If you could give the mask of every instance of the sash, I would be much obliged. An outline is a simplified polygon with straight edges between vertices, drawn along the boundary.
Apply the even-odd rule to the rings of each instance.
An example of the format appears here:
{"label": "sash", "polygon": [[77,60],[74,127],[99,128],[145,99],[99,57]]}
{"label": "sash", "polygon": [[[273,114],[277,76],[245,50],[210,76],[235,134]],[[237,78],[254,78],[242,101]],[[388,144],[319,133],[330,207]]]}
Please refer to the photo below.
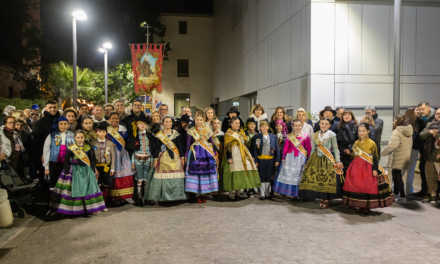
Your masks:
{"label": "sash", "polygon": [[[216,157],[214,152],[211,148],[201,137],[195,128],[194,127],[188,130],[188,134],[192,136],[196,142],[198,142],[200,145],[201,146],[212,155],[212,156],[216,161]],[[191,149],[194,154],[194,158],[196,158],[194,148],[193,150],[193,146],[191,146]]]}
{"label": "sash", "polygon": [[231,130],[228,130],[226,133],[233,137],[233,138],[237,140],[241,143],[244,144],[244,138],[242,136],[235,132]]}
{"label": "sash", "polygon": [[120,135],[118,131],[113,128],[109,126],[108,128],[107,126],[107,131],[113,139],[114,138],[120,145],[121,143],[121,146],[125,147],[125,141],[121,135]]}
{"label": "sash", "polygon": [[215,135],[212,137],[214,143],[219,150],[220,150],[221,144],[221,143]]}
{"label": "sash", "polygon": [[[371,156],[358,147],[356,146],[353,147],[354,153],[355,155],[363,159],[372,165],[373,165],[373,160]],[[382,174],[385,180],[389,186],[390,191],[391,191],[391,187],[389,178],[388,177],[389,174],[387,170],[385,170],[382,166],[378,165],[379,172]]]}
{"label": "sash", "polygon": [[[84,151],[84,150],[77,146],[77,144],[73,144],[69,146],[68,145],[69,150],[70,150],[75,154],[74,159],[79,159],[87,165],[90,166],[90,161],[87,155]],[[86,150],[90,149],[89,145],[84,146],[84,147]]]}
{"label": "sash", "polygon": [[[316,144],[321,151],[332,163],[335,170],[337,174],[342,175],[343,175],[343,170],[338,168],[337,167],[335,160],[333,156],[329,150],[322,145],[320,140],[319,137],[319,133],[316,133],[315,137],[314,138]],[[342,179],[341,180],[342,182]]]}
{"label": "sash", "polygon": [[290,141],[299,151],[302,154],[307,158],[307,152],[301,144],[294,134],[295,133],[291,133],[287,135],[287,136]]}
{"label": "sash", "polygon": [[157,138],[166,146],[180,157],[180,155],[178,150],[174,143],[161,131],[159,131],[156,135]]}

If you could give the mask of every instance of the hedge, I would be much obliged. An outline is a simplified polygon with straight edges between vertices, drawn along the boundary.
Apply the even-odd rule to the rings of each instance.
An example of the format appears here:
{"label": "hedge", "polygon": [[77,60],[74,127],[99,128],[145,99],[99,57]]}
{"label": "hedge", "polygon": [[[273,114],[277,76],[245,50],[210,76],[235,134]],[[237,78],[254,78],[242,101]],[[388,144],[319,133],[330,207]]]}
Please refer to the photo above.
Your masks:
{"label": "hedge", "polygon": [[30,109],[33,104],[38,104],[40,109],[42,109],[45,105],[46,100],[38,99],[33,100],[25,99],[21,99],[17,98],[9,99],[0,98],[0,110],[2,114],[4,109],[4,108],[9,105],[15,106],[17,110],[19,110]]}

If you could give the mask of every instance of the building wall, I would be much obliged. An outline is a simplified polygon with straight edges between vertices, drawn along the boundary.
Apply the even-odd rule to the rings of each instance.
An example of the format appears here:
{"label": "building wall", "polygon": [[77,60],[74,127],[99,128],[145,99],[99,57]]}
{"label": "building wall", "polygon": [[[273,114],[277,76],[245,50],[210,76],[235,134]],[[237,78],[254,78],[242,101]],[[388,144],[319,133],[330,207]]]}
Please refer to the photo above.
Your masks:
{"label": "building wall", "polygon": [[[174,115],[174,93],[190,93],[190,105],[199,108],[203,110],[212,103],[213,93],[213,57],[214,51],[213,17],[209,16],[200,16],[190,15],[186,16],[180,15],[161,15],[161,22],[167,27],[165,42],[170,42],[172,50],[168,53],[169,61],[164,62],[162,81],[163,93],[159,97],[163,102],[169,106],[169,113]],[[177,59],[189,59],[189,77],[177,77]],[[179,34],[179,21],[187,21],[187,34]]]}
{"label": "building wall", "polygon": [[[4,62],[0,61],[0,97],[3,98],[7,99],[11,97],[12,98],[20,98],[20,91],[25,88],[24,87],[25,83],[22,81],[18,81],[14,80],[14,72],[16,69],[16,67]],[[10,94],[10,87],[12,87],[12,97]]]}

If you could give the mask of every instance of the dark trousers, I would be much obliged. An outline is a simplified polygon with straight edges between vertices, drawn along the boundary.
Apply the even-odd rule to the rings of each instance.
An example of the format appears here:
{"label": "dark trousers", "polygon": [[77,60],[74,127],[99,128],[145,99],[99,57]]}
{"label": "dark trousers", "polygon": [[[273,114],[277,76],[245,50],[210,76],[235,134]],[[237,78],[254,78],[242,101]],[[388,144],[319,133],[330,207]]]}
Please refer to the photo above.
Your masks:
{"label": "dark trousers", "polygon": [[426,163],[424,147],[422,147],[419,151],[420,155],[421,155],[419,163],[419,167],[420,175],[422,183],[422,190],[427,190],[427,186],[426,171]]}
{"label": "dark trousers", "polygon": [[271,177],[274,170],[274,160],[273,158],[271,159],[259,159],[258,162],[258,169],[260,177],[261,182],[268,182],[268,184],[271,180]]}
{"label": "dark trousers", "polygon": [[[50,188],[54,188],[64,168],[64,163],[62,162],[49,162],[50,180]],[[65,172],[65,174],[69,174],[71,172]],[[44,174],[44,171],[43,172]]]}
{"label": "dark trousers", "polygon": [[394,194],[396,195],[400,194],[400,197],[406,197],[404,189],[404,184],[402,178],[402,171],[393,169],[392,172],[393,179],[394,185]]}

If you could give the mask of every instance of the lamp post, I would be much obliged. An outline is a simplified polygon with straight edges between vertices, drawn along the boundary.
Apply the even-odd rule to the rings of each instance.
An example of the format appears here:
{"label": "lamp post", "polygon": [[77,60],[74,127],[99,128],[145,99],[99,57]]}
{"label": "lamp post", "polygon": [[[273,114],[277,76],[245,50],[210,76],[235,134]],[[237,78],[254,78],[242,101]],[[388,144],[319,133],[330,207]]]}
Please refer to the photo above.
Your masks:
{"label": "lamp post", "polygon": [[104,58],[105,76],[105,102],[107,105],[108,101],[108,49],[112,48],[112,47],[111,43],[108,42],[102,45],[104,46],[100,48],[99,51],[103,53],[104,53]]}
{"label": "lamp post", "polygon": [[72,30],[73,36],[73,98],[73,105],[74,109],[77,109],[77,50],[76,29],[76,20],[83,20],[87,19],[86,15],[83,11],[79,10],[72,13],[73,18],[73,22],[72,26],[73,26]]}

